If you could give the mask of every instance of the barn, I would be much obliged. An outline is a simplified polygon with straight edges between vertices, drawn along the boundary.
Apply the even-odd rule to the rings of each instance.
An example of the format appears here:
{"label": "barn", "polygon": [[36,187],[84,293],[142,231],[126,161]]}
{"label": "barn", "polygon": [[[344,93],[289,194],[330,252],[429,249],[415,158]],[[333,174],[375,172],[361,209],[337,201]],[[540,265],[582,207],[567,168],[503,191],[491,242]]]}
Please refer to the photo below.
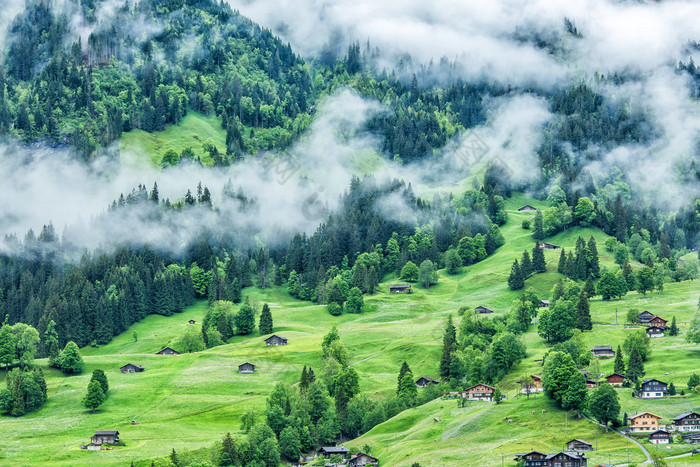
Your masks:
{"label": "barn", "polygon": [[255,365],[247,362],[242,364],[238,366],[239,373],[243,373],[246,374],[250,373],[254,373],[255,369]]}
{"label": "barn", "polygon": [[179,355],[179,352],[178,352],[173,349],[169,347],[164,347],[164,348],[157,352],[156,354],[159,355]]}
{"label": "barn", "polygon": [[277,335],[273,335],[266,339],[265,340],[266,346],[276,346],[287,345],[288,341],[286,338]]}
{"label": "barn", "polygon": [[130,363],[128,363],[120,368],[121,373],[131,373],[142,372],[144,371],[144,367]]}

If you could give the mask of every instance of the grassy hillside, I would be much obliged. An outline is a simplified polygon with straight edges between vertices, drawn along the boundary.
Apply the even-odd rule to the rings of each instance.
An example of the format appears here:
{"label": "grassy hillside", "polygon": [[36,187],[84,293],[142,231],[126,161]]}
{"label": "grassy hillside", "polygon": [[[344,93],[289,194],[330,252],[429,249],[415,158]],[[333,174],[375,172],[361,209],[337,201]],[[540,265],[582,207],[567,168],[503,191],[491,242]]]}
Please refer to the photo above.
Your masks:
{"label": "grassy hillside", "polygon": [[142,164],[160,166],[162,157],[168,149],[173,149],[179,154],[189,146],[194,152],[206,164],[212,164],[211,157],[202,149],[202,145],[209,138],[221,154],[226,153],[226,132],[221,126],[221,119],[214,114],[206,115],[190,110],[178,125],[167,126],[164,131],[151,133],[141,130],[134,130],[123,134],[120,143],[120,152],[123,160],[127,160],[137,165]]}
{"label": "grassy hillside", "polygon": [[[506,280],[512,261],[533,244],[530,233],[519,225],[532,214],[516,212],[517,206],[534,201],[518,196],[509,201],[510,219],[502,230],[507,242],[492,256],[452,277],[441,272],[439,285],[408,295],[388,295],[388,281],[380,285],[379,292],[365,301],[374,310],[364,314],[333,317],[321,306],[292,299],[283,288],[245,289],[252,302],[271,304],[276,333],[289,338],[289,346],[267,349],[257,331],[252,336],[235,336],[228,344],[198,353],[176,357],[158,356],[154,353],[174,340],[192,318],[200,324],[207,307],[203,301],[172,317],[150,316],[101,348],[82,348],[86,368],[82,375],[68,377],[45,367],[50,399],[40,411],[18,418],[0,417],[0,465],[36,465],[50,459],[54,465],[127,465],[132,461],[166,455],[172,449],[191,449],[209,446],[225,432],[240,433],[239,417],[251,406],[262,413],[265,396],[278,381],[293,385],[305,364],[318,368],[321,338],[333,324],[337,325],[360,377],[361,391],[373,397],[385,397],[395,392],[396,376],[402,360],[407,360],[417,378],[422,375],[437,377],[444,319],[463,305],[483,305],[504,314],[519,293],[508,290]],[[499,385],[509,398],[503,404],[473,403],[459,410],[455,401],[441,400],[404,412],[348,444],[359,448],[368,442],[385,465],[408,465],[418,460],[423,466],[514,465],[511,454],[532,449],[552,451],[574,436],[597,442],[599,451],[591,455],[594,462],[627,460],[627,440],[614,433],[606,434],[588,421],[568,418],[542,395],[531,398],[515,397],[518,387],[516,381],[542,369],[536,361],[548,350],[533,327],[523,336],[529,355]],[[663,294],[629,294],[620,301],[591,301],[594,329],[584,334],[587,345],[619,344],[630,331],[622,324],[628,308],[649,309],[667,318],[675,315],[681,328],[692,318],[700,293],[696,283],[667,284]],[[674,382],[680,392],[700,358],[700,347],[686,344],[682,336],[655,340],[650,360],[646,364],[647,376]],[[628,389],[619,391],[624,413],[650,410],[667,419],[681,412],[700,408],[700,395],[680,400],[645,402],[631,399]],[[109,398],[96,414],[90,414],[79,404],[94,368],[105,369],[110,383]],[[111,451],[89,452],[78,448],[97,429],[118,429],[125,444]],[[614,267],[612,259],[601,247],[606,236],[596,229],[577,229],[556,235],[552,241],[573,249],[577,236],[596,236],[603,266]],[[559,277],[555,271],[530,278],[527,282],[545,297]],[[146,372],[120,375],[119,367],[129,362],[145,366]],[[236,367],[247,360],[257,366],[255,375],[239,375]],[[550,272],[555,270],[559,252],[545,251]],[[637,446],[629,445],[630,460],[639,461],[645,459]],[[612,360],[600,361],[600,372],[612,370]],[[673,445],[670,452],[677,453],[688,447]],[[618,325],[598,323],[615,323],[615,311],[619,313]],[[503,422],[505,416],[515,422]],[[691,465],[680,461],[673,465]]]}

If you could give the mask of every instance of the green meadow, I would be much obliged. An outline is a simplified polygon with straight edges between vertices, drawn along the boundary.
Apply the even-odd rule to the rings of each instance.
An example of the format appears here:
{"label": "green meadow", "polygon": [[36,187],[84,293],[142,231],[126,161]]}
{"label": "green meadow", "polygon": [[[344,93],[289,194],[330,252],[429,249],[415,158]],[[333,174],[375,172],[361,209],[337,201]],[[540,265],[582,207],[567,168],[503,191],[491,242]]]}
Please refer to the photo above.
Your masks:
{"label": "green meadow", "polygon": [[[518,194],[508,202],[509,220],[502,230],[507,242],[493,256],[450,277],[441,270],[439,284],[426,290],[414,285],[414,294],[389,295],[388,284],[399,281],[388,275],[376,294],[365,299],[369,312],[333,317],[321,306],[291,298],[282,287],[244,290],[254,304],[270,303],[276,333],[289,339],[289,346],[269,348],[257,331],[248,336],[235,336],[225,345],[194,354],[175,356],[155,356],[156,351],[173,342],[193,318],[199,325],[206,312],[206,302],[199,302],[173,317],[151,315],[105,346],[81,349],[86,367],[81,375],[67,377],[37,361],[45,370],[48,386],[48,402],[38,411],[19,418],[0,417],[0,465],[21,466],[44,464],[122,466],[181,450],[209,447],[226,432],[241,434],[239,417],[252,406],[262,417],[266,395],[278,381],[292,386],[297,380],[304,365],[319,368],[321,338],[336,324],[360,378],[361,391],[376,399],[394,394],[400,362],[407,360],[416,378],[424,375],[437,378],[444,320],[461,307],[484,305],[501,315],[521,293],[508,290],[506,283],[512,261],[534,245],[530,231],[522,229],[521,222],[533,214],[516,212],[518,206],[527,203],[543,208],[540,203]],[[540,360],[548,348],[535,332],[535,323],[523,337],[529,355],[498,385],[508,398],[503,403],[472,402],[460,409],[456,401],[439,399],[404,412],[346,444],[357,449],[368,443],[384,466],[409,466],[415,461],[424,466],[515,465],[513,454],[533,449],[550,452],[561,450],[568,439],[581,438],[598,445],[588,465],[645,461],[642,451],[623,437],[558,409],[544,395],[518,396],[519,381],[541,371]],[[695,282],[667,284],[663,293],[629,294],[617,301],[591,300],[594,329],[583,334],[587,345],[619,345],[633,329],[624,325],[628,309],[649,310],[669,320],[675,315],[681,329],[680,337],[654,339],[645,377],[655,377],[684,389],[690,373],[700,371],[700,346],[686,344],[682,332],[696,310],[700,289]],[[663,423],[682,412],[700,409],[700,396],[649,401],[630,398],[630,389],[618,389],[623,412],[651,411],[663,417]],[[108,401],[93,415],[80,405],[93,369],[104,369],[110,384]],[[550,241],[572,249],[578,236],[596,237],[602,266],[617,267],[602,246],[607,235],[596,229],[573,229],[552,237]],[[549,271],[527,280],[544,299],[560,277],[556,272],[559,251],[545,251]],[[125,445],[106,451],[81,450],[95,430],[117,429]],[[127,362],[145,366],[143,373],[121,374],[118,369]],[[247,361],[257,365],[255,374],[238,374],[237,366]],[[690,451],[690,445],[673,444],[665,453],[678,454]],[[599,360],[600,373],[611,373],[613,360]],[[674,460],[673,465],[698,465],[688,458]],[[190,114],[187,118],[198,119],[202,125],[206,118]],[[0,372],[0,384],[4,385],[4,372]]]}

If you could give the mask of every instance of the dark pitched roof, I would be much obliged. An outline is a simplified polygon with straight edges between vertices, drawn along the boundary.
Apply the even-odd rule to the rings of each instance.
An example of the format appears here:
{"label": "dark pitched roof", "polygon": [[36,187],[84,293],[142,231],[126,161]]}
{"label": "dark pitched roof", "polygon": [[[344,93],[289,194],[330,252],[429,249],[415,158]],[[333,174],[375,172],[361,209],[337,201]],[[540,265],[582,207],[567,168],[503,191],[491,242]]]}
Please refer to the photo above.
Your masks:
{"label": "dark pitched roof", "polygon": [[661,326],[652,325],[647,327],[647,332],[649,332],[651,330],[657,330],[664,331],[664,328],[660,327]]}
{"label": "dark pitched roof", "polygon": [[647,315],[652,317],[652,319],[655,315],[654,314],[650,312],[645,310],[640,313],[639,313],[638,317],[642,317],[642,315],[647,316]]}
{"label": "dark pitched roof", "polygon": [[389,288],[409,288],[412,286],[409,284],[398,284],[394,285],[389,285]]}
{"label": "dark pitched roof", "polygon": [[647,414],[651,415],[660,419],[661,417],[657,415],[650,412],[642,412],[638,413],[627,418],[629,419],[633,419],[643,415]]}
{"label": "dark pitched roof", "polygon": [[119,434],[120,433],[116,430],[97,430],[99,431],[95,431],[95,436],[115,436]]}
{"label": "dark pitched roof", "polygon": [[622,375],[618,373],[613,373],[605,377],[606,379],[614,376],[619,376],[623,378],[624,378],[624,375]]}
{"label": "dark pitched roof", "polygon": [[423,376],[416,381],[421,381],[419,380],[424,379],[428,381],[428,382],[439,383],[439,380],[436,380],[430,377],[424,376]]}
{"label": "dark pitched roof", "polygon": [[531,452],[523,453],[516,453],[515,456],[516,456],[514,460],[516,460],[519,458],[533,454],[537,454],[543,456],[545,456],[545,454],[537,451],[529,451]]}
{"label": "dark pitched roof", "polygon": [[594,351],[601,350],[608,350],[613,351],[612,346],[594,346],[593,349]]}
{"label": "dark pitched roof", "polygon": [[321,451],[332,454],[333,453],[348,453],[349,449],[343,446],[331,446],[329,447],[323,447],[319,450]]}
{"label": "dark pitched roof", "polygon": [[287,340],[287,339],[281,336],[274,334],[273,335],[269,337],[266,339],[264,340],[267,341],[272,340],[274,338],[278,338],[282,340]]}
{"label": "dark pitched roof", "polygon": [[587,458],[586,456],[577,452],[567,451],[562,451],[552,454],[549,455],[545,458],[548,460],[553,458],[561,454],[570,457],[574,459],[583,459]]}
{"label": "dark pitched roof", "polygon": [[651,378],[653,379],[649,379],[645,380],[641,383],[642,385],[646,384],[650,382],[657,381],[655,382],[662,384],[662,385],[666,385],[668,384],[657,379]]}
{"label": "dark pitched roof", "polygon": [[591,446],[592,446],[592,443],[589,443],[583,440],[579,439],[573,439],[565,443],[565,444],[569,445],[568,444],[575,441],[578,442]]}
{"label": "dark pitched roof", "polygon": [[669,433],[665,430],[660,429],[650,433],[650,436],[656,434],[664,434],[669,435]]}
{"label": "dark pitched roof", "polygon": [[373,463],[378,461],[378,459],[368,454],[362,452],[358,452],[358,453],[351,457],[350,461],[352,461],[359,458],[361,456],[365,456],[371,459]]}
{"label": "dark pitched roof", "polygon": [[179,355],[179,352],[167,346],[165,347],[156,353],[156,354],[160,354],[165,352],[169,350],[170,351],[174,353]]}
{"label": "dark pitched roof", "polygon": [[144,368],[142,366],[130,363],[127,363],[127,364],[119,368],[122,369],[131,366],[132,366],[139,369],[143,370]]}
{"label": "dark pitched roof", "polygon": [[675,421],[680,420],[681,420],[691,415],[693,415],[700,416],[700,414],[698,414],[694,412],[688,412],[672,418],[670,419]]}

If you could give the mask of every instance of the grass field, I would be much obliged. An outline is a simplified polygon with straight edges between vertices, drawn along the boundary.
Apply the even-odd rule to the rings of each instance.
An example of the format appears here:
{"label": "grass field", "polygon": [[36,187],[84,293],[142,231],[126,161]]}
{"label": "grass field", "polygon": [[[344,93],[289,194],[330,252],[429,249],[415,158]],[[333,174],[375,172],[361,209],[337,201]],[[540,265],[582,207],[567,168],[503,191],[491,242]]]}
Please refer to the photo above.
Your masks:
{"label": "grass field", "polygon": [[190,147],[204,164],[213,164],[211,158],[202,148],[202,144],[209,138],[221,154],[226,154],[226,132],[221,126],[221,119],[214,114],[204,115],[190,110],[178,125],[167,126],[164,131],[151,133],[141,130],[133,130],[122,135],[120,142],[120,152],[123,161],[127,161],[135,166],[146,165],[160,166],[162,157],[168,149],[174,149],[179,156],[184,148]]}
{"label": "grass field", "polygon": [[[520,295],[507,289],[506,280],[512,261],[534,245],[529,232],[520,227],[522,220],[532,215],[515,211],[520,204],[539,204],[519,195],[508,201],[510,220],[502,229],[507,243],[492,256],[452,277],[441,272],[439,285],[407,295],[388,295],[388,280],[366,302],[374,311],[358,315],[330,316],[323,307],[291,298],[283,288],[245,289],[252,302],[271,304],[276,333],[290,339],[286,347],[266,348],[260,334],[233,337],[228,344],[199,353],[175,357],[154,355],[159,349],[175,340],[190,318],[200,323],[207,309],[203,301],[172,317],[150,316],[103,347],[82,349],[86,369],[82,375],[68,377],[45,367],[50,398],[41,410],[18,419],[0,417],[0,465],[127,465],[131,462],[165,455],[173,448],[178,450],[208,447],[225,432],[240,433],[239,416],[252,406],[262,414],[265,396],[279,380],[290,385],[296,382],[304,364],[319,368],[321,339],[332,325],[337,325],[360,377],[361,391],[374,398],[392,395],[401,361],[407,360],[415,375],[437,377],[444,319],[462,306],[485,305],[500,314],[508,311],[511,301]],[[509,398],[501,404],[473,402],[461,410],[453,400],[438,400],[398,415],[347,445],[359,448],[368,442],[384,466],[407,465],[417,461],[424,466],[514,465],[513,453],[535,449],[554,452],[572,437],[582,438],[599,445],[589,464],[627,461],[627,440],[585,420],[567,416],[542,395],[530,398],[516,397],[518,380],[542,369],[537,361],[548,349],[532,327],[523,337],[529,355],[498,385]],[[594,329],[584,334],[587,345],[618,345],[631,330],[623,325],[628,308],[648,309],[669,319],[675,314],[682,332],[695,311],[700,292],[696,283],[667,284],[664,292],[642,296],[632,292],[619,301],[591,301]],[[652,354],[646,365],[646,376],[674,382],[679,391],[684,388],[690,373],[700,370],[700,346],[686,344],[682,336],[655,340]],[[619,389],[623,413],[647,410],[663,416],[665,421],[681,412],[700,409],[700,395],[678,400],[644,401],[630,398],[630,389]],[[80,404],[92,369],[104,368],[110,381],[109,398],[96,414],[89,414]],[[118,429],[125,444],[110,451],[89,452],[78,448],[95,430]],[[601,248],[606,236],[596,229],[577,229],[554,236],[552,241],[573,248],[577,237],[595,235],[601,255],[601,264],[614,267],[611,256]],[[545,296],[560,277],[555,271],[530,278],[526,284]],[[130,362],[145,366],[144,373],[119,374],[119,367]],[[255,374],[239,375],[236,367],[247,360],[257,366]],[[550,271],[556,270],[558,251],[545,251]],[[631,461],[645,460],[640,449],[630,443],[629,454]],[[610,373],[612,360],[600,360],[600,372]],[[669,454],[689,451],[688,445],[672,445]],[[673,465],[693,465],[691,460],[678,459]],[[511,424],[503,421],[504,416],[515,420]]]}

